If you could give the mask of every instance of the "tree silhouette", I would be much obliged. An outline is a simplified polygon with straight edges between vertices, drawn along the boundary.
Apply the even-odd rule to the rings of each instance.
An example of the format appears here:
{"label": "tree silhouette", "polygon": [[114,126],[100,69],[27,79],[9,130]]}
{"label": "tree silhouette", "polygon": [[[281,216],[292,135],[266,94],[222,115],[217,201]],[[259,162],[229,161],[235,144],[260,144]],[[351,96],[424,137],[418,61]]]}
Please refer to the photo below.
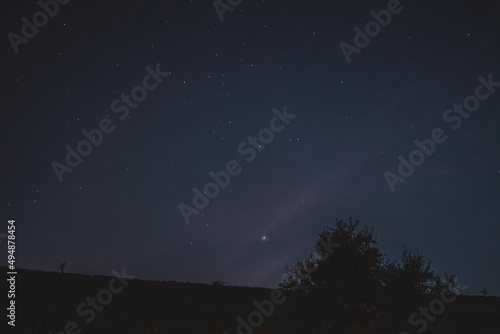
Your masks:
{"label": "tree silhouette", "polygon": [[[350,216],[348,223],[337,219],[335,228],[327,227],[319,235],[314,247],[316,252],[321,258],[311,255],[305,260],[285,269],[287,276],[280,285],[281,289],[290,290],[294,289],[306,293],[298,299],[304,307],[301,313],[308,313],[314,323],[320,324],[317,330],[327,333],[338,329],[344,323],[353,321],[368,322],[376,318],[376,310],[383,299],[379,296],[381,268],[383,264],[383,255],[375,246],[377,242],[372,230],[367,227],[359,228],[359,220],[354,221]],[[328,241],[339,245],[330,255],[324,246]]]}
{"label": "tree silhouette", "polygon": [[[384,292],[390,301],[389,309],[391,314],[398,318],[405,317],[410,312],[424,303],[428,296],[437,296],[449,286],[441,281],[441,276],[433,272],[430,267],[431,262],[425,260],[422,254],[415,251],[411,251],[405,248],[400,258],[401,262],[391,261],[387,261],[383,267],[382,284]],[[448,277],[453,281],[454,277]]]}
{"label": "tree silhouette", "polygon": [[[429,295],[437,295],[446,284],[441,281],[441,277],[430,270],[430,262],[425,261],[422,254],[404,249],[399,262],[387,260],[376,246],[377,242],[372,228],[359,226],[359,221],[350,217],[347,223],[336,218],[335,227],[327,227],[319,234],[314,246],[317,256],[312,255],[290,267],[285,268],[286,278],[278,285],[293,294],[289,309],[292,316],[302,316],[307,315],[309,322],[317,324],[317,328],[311,329],[310,333],[356,332],[371,331],[383,325],[387,327],[394,325],[394,318],[405,320]],[[328,253],[327,242],[339,245],[333,252]]]}
{"label": "tree silhouette", "polygon": [[67,263],[63,262],[59,264],[59,267],[62,274],[64,273],[64,271],[66,264]]}
{"label": "tree silhouette", "polygon": [[481,295],[485,297],[489,296],[488,295],[488,292],[485,286],[480,292]]}

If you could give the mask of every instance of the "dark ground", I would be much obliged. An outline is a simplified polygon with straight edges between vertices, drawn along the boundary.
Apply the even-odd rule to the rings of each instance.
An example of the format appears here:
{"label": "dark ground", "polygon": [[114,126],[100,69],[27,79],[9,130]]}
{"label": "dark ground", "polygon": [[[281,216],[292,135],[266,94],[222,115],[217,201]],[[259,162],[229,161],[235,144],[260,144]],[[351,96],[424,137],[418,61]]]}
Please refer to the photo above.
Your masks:
{"label": "dark ground", "polygon": [[[249,314],[257,309],[252,303],[255,299],[260,302],[270,298],[271,289],[172,282],[146,281],[135,279],[127,281],[128,285],[120,292],[114,295],[110,303],[100,312],[95,312],[95,317],[88,325],[84,322],[90,318],[89,312],[82,316],[76,314],[78,305],[85,303],[88,297],[95,297],[103,289],[107,289],[112,276],[92,276],[68,273],[46,272],[20,269],[17,276],[16,287],[16,333],[47,333],[58,334],[63,331],[68,322],[75,321],[77,327],[69,329],[68,333],[95,333],[201,333],[208,334],[237,333],[237,316],[247,319]],[[423,333],[472,333],[476,334],[489,333],[499,333],[500,307],[500,298],[462,295],[454,303],[447,305],[445,310]],[[275,307],[275,312],[265,319],[263,325],[255,329],[255,333],[302,333],[307,325],[296,318],[286,318],[287,302]],[[417,333],[418,327],[411,327],[406,323],[406,329],[411,333]],[[405,328],[406,319],[401,319],[401,329]],[[120,285],[117,280],[114,287],[118,290]],[[88,312],[89,307],[81,309]]]}

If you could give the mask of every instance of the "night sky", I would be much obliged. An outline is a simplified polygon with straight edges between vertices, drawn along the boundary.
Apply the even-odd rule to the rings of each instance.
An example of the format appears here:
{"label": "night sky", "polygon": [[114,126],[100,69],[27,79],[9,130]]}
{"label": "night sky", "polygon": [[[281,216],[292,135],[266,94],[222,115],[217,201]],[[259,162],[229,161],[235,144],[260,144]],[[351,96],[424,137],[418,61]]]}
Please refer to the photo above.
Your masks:
{"label": "night sky", "polygon": [[[218,279],[232,285],[275,287],[281,280],[284,268],[309,255],[318,233],[337,218],[353,217],[375,229],[380,250],[396,260],[405,247],[422,252],[437,272],[455,273],[468,294],[477,294],[485,286],[490,295],[500,295],[500,130],[500,67],[499,24],[500,6],[497,1],[402,1],[388,24],[362,48],[355,48],[355,29],[375,20],[370,11],[388,10],[388,1],[244,1],[224,13],[222,22],[211,1],[69,1],[33,36],[22,43],[23,16],[33,23],[33,15],[42,9],[35,1],[10,1],[0,15],[3,37],[1,57],[1,233],[7,233],[7,219],[17,220],[17,267],[57,272],[60,262],[67,262],[66,272],[109,275],[111,270],[125,267],[128,274],[144,279],[210,283]],[[385,176],[398,180],[399,155],[407,162],[410,157],[420,166],[391,188]],[[82,162],[73,156],[69,167],[65,156],[90,136],[97,145],[81,144]],[[443,143],[428,144],[425,156],[416,144],[434,136]],[[475,111],[452,110],[466,100]],[[220,175],[220,189],[215,190],[210,172]],[[7,263],[6,242],[2,242],[2,263]],[[346,57],[340,46],[344,42],[353,51]],[[198,197],[198,209],[193,205],[194,188],[200,191]],[[191,223],[187,224],[178,205],[185,209]],[[13,34],[19,37],[17,47],[11,42]]]}

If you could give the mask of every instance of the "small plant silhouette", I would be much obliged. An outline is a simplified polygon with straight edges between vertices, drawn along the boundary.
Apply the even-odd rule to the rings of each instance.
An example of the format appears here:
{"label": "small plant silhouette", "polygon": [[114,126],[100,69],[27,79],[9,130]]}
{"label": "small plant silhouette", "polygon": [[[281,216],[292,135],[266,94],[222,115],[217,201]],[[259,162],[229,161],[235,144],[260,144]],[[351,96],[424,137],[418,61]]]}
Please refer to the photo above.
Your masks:
{"label": "small plant silhouette", "polygon": [[225,281],[213,281],[212,284],[212,286],[222,286],[226,285],[227,282]]}
{"label": "small plant silhouette", "polygon": [[489,296],[488,295],[488,292],[485,286],[480,292],[481,295],[485,297]]}
{"label": "small plant silhouette", "polygon": [[59,267],[62,275],[64,273],[65,265],[66,267],[66,262],[63,262],[59,264]]}

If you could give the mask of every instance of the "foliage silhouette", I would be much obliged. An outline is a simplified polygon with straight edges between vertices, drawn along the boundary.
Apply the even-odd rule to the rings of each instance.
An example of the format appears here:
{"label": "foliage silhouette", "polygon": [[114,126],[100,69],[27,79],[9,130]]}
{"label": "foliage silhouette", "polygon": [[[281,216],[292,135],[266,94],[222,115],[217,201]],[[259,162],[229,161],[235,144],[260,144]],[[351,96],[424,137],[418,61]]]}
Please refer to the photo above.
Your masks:
{"label": "foliage silhouette", "polygon": [[64,273],[65,265],[66,267],[66,262],[63,262],[59,264],[59,267],[62,275]]}
{"label": "foliage silhouette", "polygon": [[[294,265],[285,269],[286,278],[279,284],[280,288],[286,290],[293,295],[287,309],[290,316],[306,318],[315,327],[309,332],[328,333],[338,333],[354,331],[373,333],[395,328],[396,324],[395,319],[404,319],[430,297],[439,295],[444,288],[453,289],[457,287],[454,275],[447,275],[448,280],[442,281],[441,276],[431,270],[430,261],[426,261],[421,253],[404,249],[399,262],[388,260],[376,246],[377,244],[373,229],[366,226],[360,227],[358,221],[350,217],[347,223],[336,218],[335,227],[326,227],[313,246],[320,258],[311,255],[303,261],[299,261]],[[327,254],[324,245],[326,240],[340,245],[333,253]]]}

